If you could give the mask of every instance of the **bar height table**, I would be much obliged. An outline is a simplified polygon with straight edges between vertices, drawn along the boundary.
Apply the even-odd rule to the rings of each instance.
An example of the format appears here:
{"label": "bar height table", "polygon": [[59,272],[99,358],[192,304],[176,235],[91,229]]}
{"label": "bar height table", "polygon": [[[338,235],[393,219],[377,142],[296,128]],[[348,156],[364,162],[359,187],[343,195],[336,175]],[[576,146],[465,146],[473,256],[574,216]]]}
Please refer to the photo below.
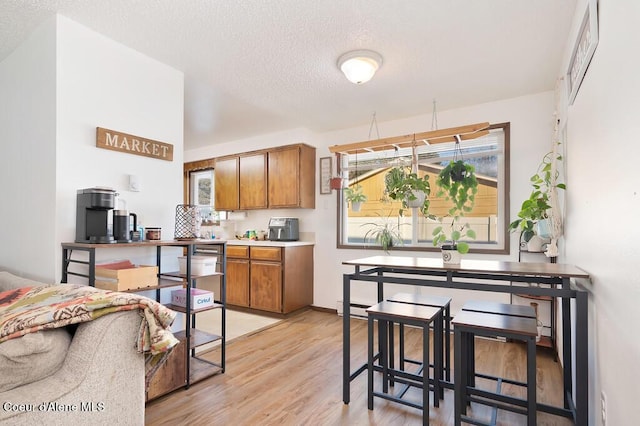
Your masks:
{"label": "bar height table", "polygon": [[[588,394],[588,291],[575,280],[589,280],[589,274],[575,266],[557,263],[512,262],[463,259],[460,265],[444,265],[441,259],[434,258],[393,256],[374,256],[341,262],[355,268],[355,272],[343,274],[343,403],[350,403],[350,382],[366,369],[366,362],[352,373],[350,355],[350,327],[351,281],[377,283],[377,297],[379,302],[384,300],[384,283],[457,289],[554,297],[561,299],[562,313],[561,321],[563,350],[562,356],[563,364],[564,407],[537,403],[538,410],[572,419],[576,425],[588,424],[589,403]],[[575,347],[572,343],[571,315],[575,314]],[[575,371],[576,385],[574,391],[572,382],[573,371]],[[444,382],[444,386],[453,389],[452,383]],[[575,305],[572,311],[571,299],[575,299]],[[577,354],[574,366],[571,357]],[[518,283],[526,285],[512,285]]]}

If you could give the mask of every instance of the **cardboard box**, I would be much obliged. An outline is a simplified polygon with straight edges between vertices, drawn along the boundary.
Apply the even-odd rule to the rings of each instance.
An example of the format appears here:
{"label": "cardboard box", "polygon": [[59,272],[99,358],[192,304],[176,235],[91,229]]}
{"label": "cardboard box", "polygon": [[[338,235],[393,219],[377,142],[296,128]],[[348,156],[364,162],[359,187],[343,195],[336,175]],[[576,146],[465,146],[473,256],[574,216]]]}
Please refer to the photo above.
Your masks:
{"label": "cardboard box", "polygon": [[[191,274],[197,276],[211,275],[216,272],[217,256],[213,256],[191,255]],[[182,274],[186,274],[186,255],[178,257],[180,273]]]}
{"label": "cardboard box", "polygon": [[158,266],[150,266],[126,264],[115,264],[113,265],[97,265],[95,272],[96,276],[95,287],[106,290],[115,291],[121,291],[141,289],[158,285]]}
{"label": "cardboard box", "polygon": [[[198,309],[213,306],[214,304],[214,296],[213,292],[211,292],[195,288],[191,288],[191,309]],[[172,291],[172,304],[183,307],[186,307],[186,289],[180,289]]]}

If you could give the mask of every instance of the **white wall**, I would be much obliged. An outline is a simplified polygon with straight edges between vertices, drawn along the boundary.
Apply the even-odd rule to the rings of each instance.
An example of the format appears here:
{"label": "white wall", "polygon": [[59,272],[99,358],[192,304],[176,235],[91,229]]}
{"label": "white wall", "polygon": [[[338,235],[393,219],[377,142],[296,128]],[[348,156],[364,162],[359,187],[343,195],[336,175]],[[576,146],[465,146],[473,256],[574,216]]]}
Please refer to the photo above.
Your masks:
{"label": "white wall", "polygon": [[[165,238],[173,237],[175,206],[182,201],[183,128],[183,74],[61,16],[56,16],[39,28],[31,38],[0,64],[1,104],[12,114],[0,117],[3,146],[2,164],[4,199],[0,220],[3,238],[0,267],[50,282],[59,281],[61,274],[61,242],[75,240],[76,190],[89,187],[104,186],[115,188],[127,202],[127,208],[137,214],[146,226],[161,226]],[[174,145],[174,158],[171,162],[96,148],[96,127],[105,127]],[[155,250],[118,250],[98,250],[98,258],[129,258],[138,263],[155,260]],[[136,193],[127,191],[128,174],[139,175],[143,191]]]}
{"label": "white wall", "polygon": [[[450,127],[478,122],[488,121],[492,123],[511,122],[511,198],[519,201],[511,203],[510,216],[514,217],[523,198],[528,196],[530,175],[534,172],[543,154],[550,150],[553,127],[553,92],[539,94],[479,105],[462,109],[440,112],[437,117],[441,128]],[[246,220],[238,224],[239,231],[247,228],[264,229],[270,216],[295,216],[300,218],[301,232],[314,232],[316,245],[314,252],[315,267],[314,306],[336,309],[336,300],[342,299],[342,274],[351,270],[341,265],[342,261],[383,253],[377,250],[336,249],[336,225],[337,196],[335,191],[328,195],[320,195],[316,184],[316,210],[304,209],[249,211]],[[324,134],[313,134],[299,129],[294,131],[263,135],[259,137],[185,152],[185,161],[192,161],[262,148],[304,142],[317,147],[316,162],[321,157],[332,156],[327,148],[332,145],[368,139],[368,125]],[[390,122],[379,121],[380,137],[387,137],[430,130],[431,115],[424,115]],[[364,283],[362,287],[355,285],[353,300],[374,301],[376,296],[375,290]],[[456,294],[453,309],[463,304],[468,295]],[[512,251],[513,255],[501,257],[505,259],[517,259],[517,252]],[[421,256],[439,256],[439,253],[428,253],[420,252]],[[470,253],[469,257],[480,258],[484,256]],[[516,243],[516,235],[512,237],[512,248]],[[507,301],[509,296],[498,296]],[[412,252],[402,252],[402,255],[410,255]]]}
{"label": "white wall", "polygon": [[640,228],[635,226],[640,205],[640,179],[637,175],[640,147],[638,143],[640,100],[640,58],[637,54],[640,38],[637,24],[640,18],[640,2],[599,0],[600,41],[574,104],[568,108],[567,177],[566,262],[576,264],[587,270],[592,278],[590,331],[593,341],[590,348],[592,370],[590,396],[592,411],[591,424],[601,424],[600,405],[600,392],[605,391],[607,398],[607,425],[629,425],[638,423],[632,420],[637,414],[636,399],[640,373],[637,363],[640,358],[640,334],[637,327],[640,323],[640,275],[636,269],[639,257]]}
{"label": "white wall", "polygon": [[[135,213],[144,225],[162,227],[163,238],[173,238],[175,218],[175,206],[183,202],[182,192],[183,136],[183,73],[111,40],[68,19],[60,16],[58,20],[58,68],[57,185],[56,190],[58,231],[56,241],[71,241],[75,239],[76,193],[78,189],[99,186],[113,187],[126,202],[127,209]],[[173,162],[96,148],[96,127],[102,127],[172,144],[174,148]],[[155,261],[155,251],[150,248],[146,254],[139,249],[112,251],[98,250],[98,258],[128,258],[135,262]],[[141,181],[142,192],[128,192],[128,177],[131,173],[137,175]]]}
{"label": "white wall", "polygon": [[49,20],[43,24],[20,46],[0,64],[0,144],[2,152],[0,156],[0,182],[2,189],[0,208],[0,235],[2,239],[0,246],[0,267],[16,273],[25,273],[31,278],[53,278],[57,264],[52,249],[56,226],[55,221],[55,193],[56,179],[55,166],[56,144],[55,132],[56,122],[56,61],[55,20]]}

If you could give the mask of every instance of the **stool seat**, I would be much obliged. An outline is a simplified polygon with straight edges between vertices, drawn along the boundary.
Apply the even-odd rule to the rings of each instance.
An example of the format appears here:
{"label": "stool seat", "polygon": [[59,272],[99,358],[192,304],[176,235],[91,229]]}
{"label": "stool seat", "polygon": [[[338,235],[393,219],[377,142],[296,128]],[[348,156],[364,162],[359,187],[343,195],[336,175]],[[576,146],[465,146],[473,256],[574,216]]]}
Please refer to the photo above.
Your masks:
{"label": "stool seat", "polygon": [[472,329],[483,330],[491,334],[503,336],[506,334],[514,334],[520,336],[531,336],[535,338],[537,335],[537,326],[535,318],[530,318],[520,317],[498,314],[469,311],[461,311],[452,321],[452,325],[457,326],[463,326],[468,329]]}
{"label": "stool seat", "polygon": [[465,303],[462,308],[463,311],[468,311],[481,312],[528,318],[537,318],[533,307],[525,305],[508,304],[486,301],[471,300]]}
{"label": "stool seat", "polygon": [[[366,309],[368,316],[368,361],[367,365],[368,375],[367,402],[369,411],[373,409],[373,397],[378,397],[423,410],[423,425],[429,425],[429,392],[430,388],[429,367],[429,328],[431,323],[435,322],[435,328],[441,335],[442,331],[442,308],[429,306],[383,301]],[[416,326],[422,328],[423,340],[423,353],[422,370],[415,373],[389,368],[389,353],[393,348],[388,349],[388,329],[394,322]],[[404,394],[395,395],[387,393],[390,374],[397,381],[410,386],[414,386],[422,389],[422,403],[418,404],[403,398]],[[374,382],[373,377],[375,356],[373,348],[374,320],[378,320],[380,350],[378,359],[380,360],[382,373],[382,392],[374,392]],[[442,371],[442,352],[440,348],[435,352],[433,385],[434,391],[434,404],[437,408],[439,403],[440,387],[440,378],[435,372]],[[441,346],[441,336],[439,342]]]}
{"label": "stool seat", "polygon": [[392,302],[407,303],[417,305],[439,307],[443,308],[450,304],[452,299],[450,297],[427,295],[420,294],[402,293],[397,293],[387,299],[387,300]]}
{"label": "stool seat", "polygon": [[[443,312],[444,342],[442,346],[442,354],[444,361],[443,368],[444,372],[439,372],[439,377],[449,383],[451,380],[451,364],[450,353],[451,341],[450,306],[452,297],[428,295],[411,293],[397,293],[387,299],[389,301],[399,303],[404,303],[442,308]],[[419,362],[404,357],[404,329],[402,324],[399,325],[400,337],[400,347],[399,356],[400,368],[404,369],[404,361],[416,364]],[[389,328],[389,333],[390,344],[393,344],[393,328]],[[444,399],[444,389],[441,390],[440,398]],[[394,362],[392,353],[390,360],[392,367]]]}

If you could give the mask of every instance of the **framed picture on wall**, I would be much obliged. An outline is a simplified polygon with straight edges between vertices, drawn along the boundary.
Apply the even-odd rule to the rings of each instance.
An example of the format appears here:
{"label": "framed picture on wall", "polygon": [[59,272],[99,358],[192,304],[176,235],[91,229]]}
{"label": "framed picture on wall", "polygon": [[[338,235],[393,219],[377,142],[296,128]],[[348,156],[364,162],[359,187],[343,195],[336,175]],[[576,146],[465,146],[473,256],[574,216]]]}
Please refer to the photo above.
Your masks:
{"label": "framed picture on wall", "polygon": [[332,157],[323,157],[319,159],[320,163],[319,171],[320,175],[320,180],[319,178],[320,186],[320,194],[330,194],[331,192],[330,182],[332,171]]}
{"label": "framed picture on wall", "polygon": [[574,101],[595,51],[598,43],[598,17],[597,10],[598,4],[597,0],[587,0],[584,14],[581,21],[576,39],[573,44],[573,48],[567,72],[568,105],[572,105]]}

